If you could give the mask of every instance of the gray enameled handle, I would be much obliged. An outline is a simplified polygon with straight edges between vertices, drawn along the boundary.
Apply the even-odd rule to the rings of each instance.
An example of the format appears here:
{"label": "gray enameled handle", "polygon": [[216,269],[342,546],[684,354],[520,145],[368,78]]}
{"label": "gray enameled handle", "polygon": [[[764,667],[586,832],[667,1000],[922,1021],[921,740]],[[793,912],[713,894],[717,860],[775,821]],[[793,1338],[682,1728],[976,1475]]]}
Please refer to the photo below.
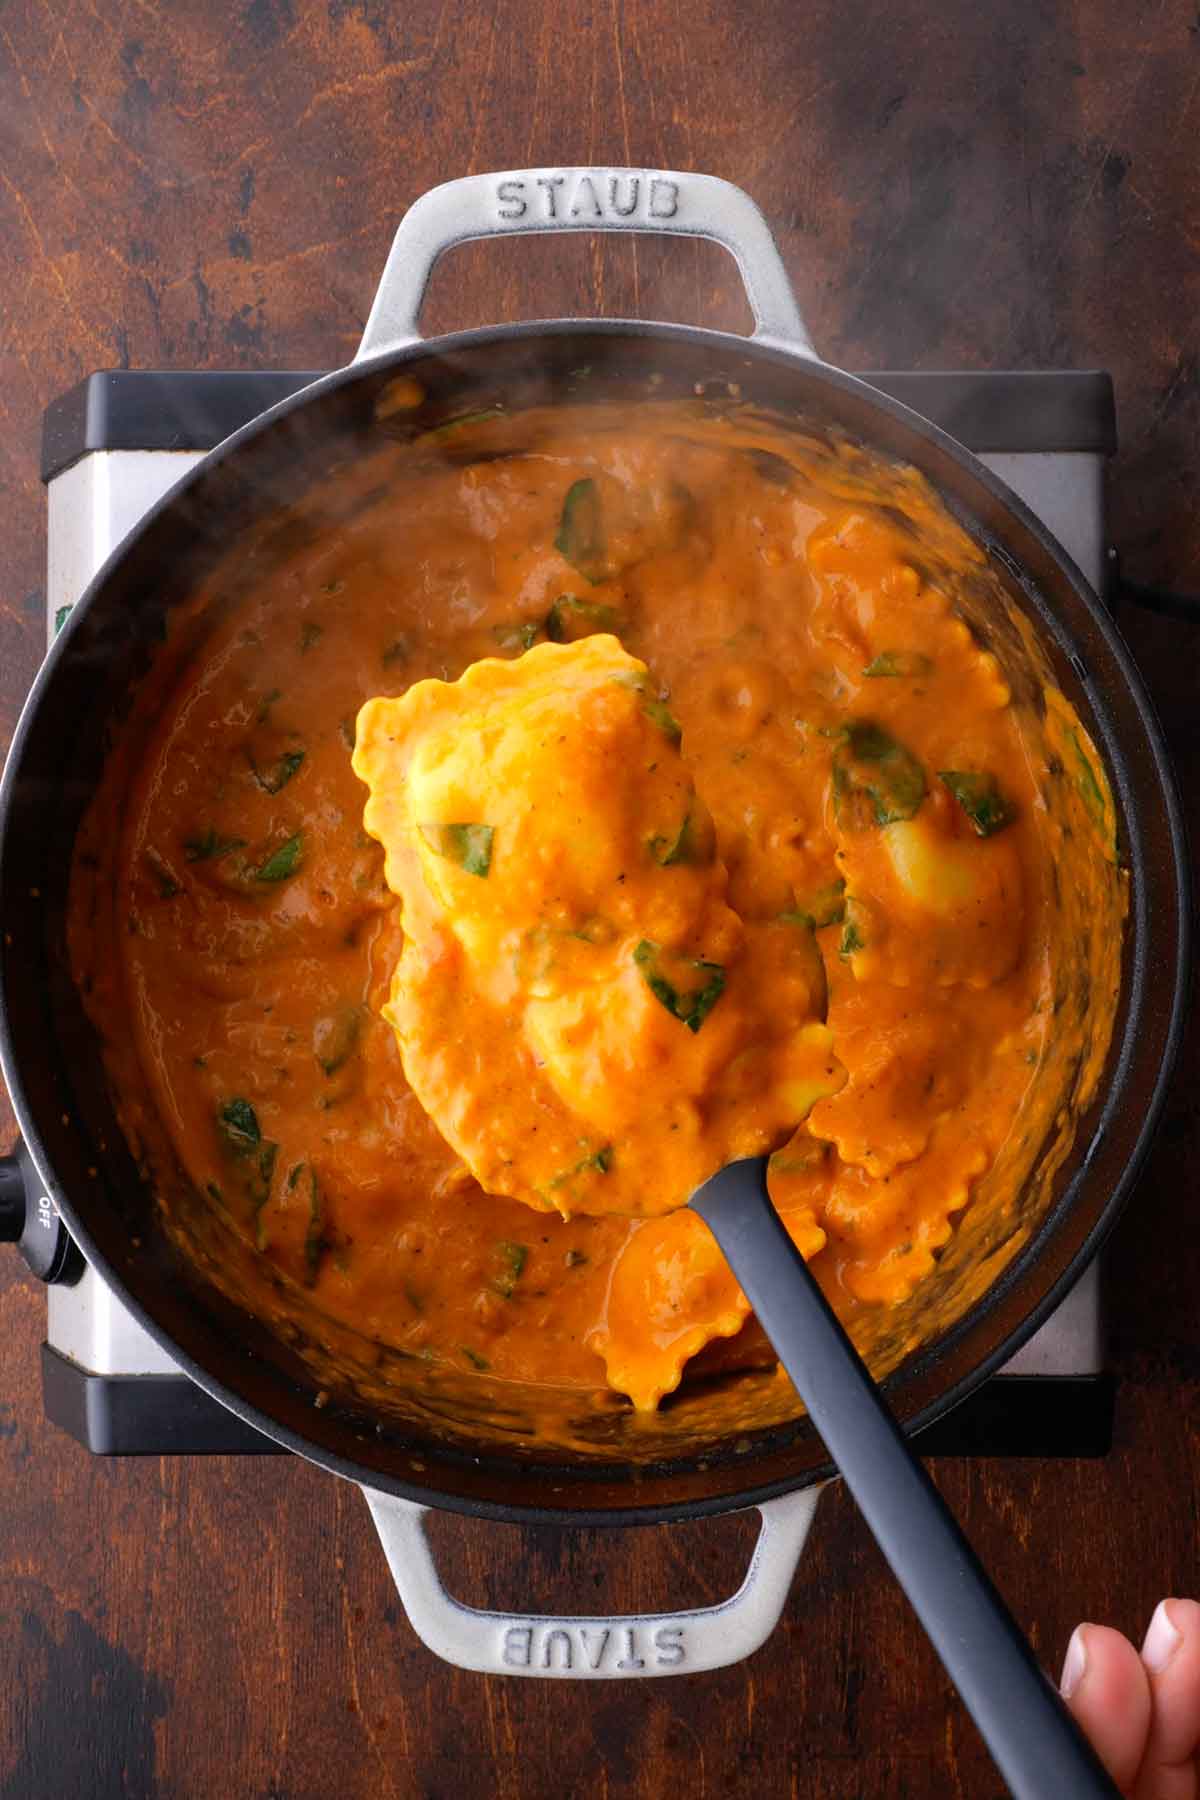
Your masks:
{"label": "gray enameled handle", "polygon": [[690,172],[600,167],[571,167],[507,171],[466,177],[435,187],[412,204],[397,230],[355,360],[360,363],[419,340],[418,317],[432,269],[445,250],[467,241],[497,236],[553,232],[627,231],[710,238],[736,258],[755,320],[755,337],[777,342],[806,357],[816,355],[770,229],[756,204],[743,190],[719,178]]}
{"label": "gray enameled handle", "polygon": [[714,1606],[659,1614],[602,1616],[508,1614],[466,1606],[447,1592],[438,1573],[424,1527],[427,1508],[364,1486],[362,1490],[376,1526],[400,1597],[414,1630],[430,1650],[454,1666],[479,1672],[549,1679],[615,1680],[690,1674],[723,1667],[749,1656],[768,1639],[778,1620],[822,1490],[817,1486],[760,1504],[761,1530],[745,1578],[736,1593]]}
{"label": "gray enameled handle", "polygon": [[913,1450],[907,1444],[882,1396],[771,1204],[766,1183],[767,1158],[761,1157],[731,1163],[694,1193],[691,1205],[710,1227],[864,1517],[953,1681],[1016,1800],[1120,1800],[1098,1758],[1040,1668],[1027,1642]]}

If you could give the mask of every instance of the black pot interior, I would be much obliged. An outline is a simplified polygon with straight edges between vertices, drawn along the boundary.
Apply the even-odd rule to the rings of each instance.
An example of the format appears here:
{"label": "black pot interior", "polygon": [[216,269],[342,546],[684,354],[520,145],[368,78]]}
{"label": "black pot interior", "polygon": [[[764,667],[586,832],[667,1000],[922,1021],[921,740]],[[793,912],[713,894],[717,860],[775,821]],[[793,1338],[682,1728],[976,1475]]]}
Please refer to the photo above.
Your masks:
{"label": "black pot interior", "polygon": [[203,1385],[262,1429],[330,1467],[399,1493],[474,1512],[619,1522],[717,1510],[814,1480],[826,1471],[822,1447],[805,1421],[739,1436],[665,1464],[547,1462],[500,1448],[477,1454],[387,1426],[368,1411],[322,1403],[309,1371],[262,1328],[198,1282],[158,1225],[155,1207],[114,1115],[95,1039],[66,966],[66,879],[75,833],[130,695],[163,645],[163,619],[241,533],[250,531],[377,435],[376,400],[400,368],[421,380],[430,418],[485,405],[499,392],[554,399],[572,392],[578,369],[591,368],[599,391],[643,391],[651,373],[661,396],[736,382],[748,401],[833,422],[883,452],[918,464],[992,554],[1005,589],[1035,620],[1060,685],[1103,751],[1112,778],[1131,890],[1123,998],[1100,1100],[1083,1122],[1040,1229],[963,1321],[901,1366],[888,1385],[896,1413],[915,1429],[963,1398],[1045,1316],[1109,1226],[1143,1155],[1178,1033],[1185,974],[1186,903],[1179,817],[1158,731],[1139,681],[1099,604],[1036,521],[949,439],[860,382],[798,358],[711,333],[657,327],[561,325],[469,334],[331,378],[234,437],[152,516],[93,585],[38,679],[12,749],[0,815],[0,993],[6,1069],[27,1143],[81,1246],[152,1331]]}

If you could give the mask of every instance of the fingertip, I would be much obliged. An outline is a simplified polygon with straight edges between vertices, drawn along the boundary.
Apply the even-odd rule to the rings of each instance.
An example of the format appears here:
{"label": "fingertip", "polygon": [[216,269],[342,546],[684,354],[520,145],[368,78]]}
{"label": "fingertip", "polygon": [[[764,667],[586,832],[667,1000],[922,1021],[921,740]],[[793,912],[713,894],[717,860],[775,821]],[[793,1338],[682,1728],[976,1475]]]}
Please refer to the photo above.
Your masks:
{"label": "fingertip", "polygon": [[1147,1670],[1152,1699],[1153,1720],[1146,1756],[1149,1772],[1163,1783],[1170,1772],[1189,1766],[1200,1745],[1200,1604],[1190,1599],[1170,1598],[1160,1603],[1152,1617],[1143,1645],[1141,1659]]}
{"label": "fingertip", "polygon": [[1137,1775],[1148,1740],[1152,1710],[1150,1679],[1139,1654],[1122,1634],[1105,1626],[1088,1623],[1078,1626],[1068,1646],[1061,1683],[1065,1701],[1118,1787],[1127,1787]]}
{"label": "fingertip", "polygon": [[1064,1700],[1069,1700],[1078,1687],[1085,1674],[1088,1662],[1086,1635],[1090,1628],[1086,1622],[1075,1628],[1067,1647],[1060,1679],[1060,1691]]}
{"label": "fingertip", "polygon": [[1152,1617],[1143,1642],[1141,1653],[1143,1662],[1152,1675],[1163,1673],[1183,1641],[1183,1619],[1177,1617],[1175,1609],[1182,1608],[1183,1602],[1165,1599],[1158,1604]]}

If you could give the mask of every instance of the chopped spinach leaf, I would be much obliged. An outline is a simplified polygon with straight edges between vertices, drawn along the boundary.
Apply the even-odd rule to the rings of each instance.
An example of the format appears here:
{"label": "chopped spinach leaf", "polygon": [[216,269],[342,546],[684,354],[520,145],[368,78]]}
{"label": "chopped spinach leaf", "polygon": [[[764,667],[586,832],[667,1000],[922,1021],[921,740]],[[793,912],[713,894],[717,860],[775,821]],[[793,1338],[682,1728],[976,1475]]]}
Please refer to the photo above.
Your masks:
{"label": "chopped spinach leaf", "polygon": [[577,641],[588,636],[603,633],[615,633],[618,629],[618,614],[612,606],[599,602],[592,602],[564,592],[555,600],[545,620],[546,637],[551,641],[559,644]]}
{"label": "chopped spinach leaf", "polygon": [[916,678],[929,674],[933,666],[932,660],[924,653],[901,651],[883,651],[862,669],[863,676],[870,678]]}
{"label": "chopped spinach leaf", "polygon": [[492,628],[492,635],[499,646],[504,649],[515,649],[523,653],[531,648],[541,635],[543,628],[542,621],[529,620],[499,624]]}
{"label": "chopped spinach leaf", "polygon": [[502,1239],[496,1246],[496,1253],[501,1271],[490,1284],[494,1292],[505,1298],[511,1298],[516,1284],[524,1271],[529,1255],[528,1245]]}
{"label": "chopped spinach leaf", "polygon": [[254,1108],[245,1098],[233,1097],[218,1108],[218,1125],[228,1147],[240,1155],[245,1155],[256,1149],[262,1140],[259,1122]]}
{"label": "chopped spinach leaf", "polygon": [[844,740],[835,751],[833,769],[835,815],[839,822],[857,828],[886,824],[914,817],[926,794],[924,770],[915,756],[881,727],[869,721],[856,720],[848,723]]}
{"label": "chopped spinach leaf", "polygon": [[291,750],[283,753],[275,763],[265,768],[260,767],[254,760],[252,753],[248,753],[251,770],[258,785],[266,792],[273,795],[279,793],[295,775],[305,760],[305,750]]}
{"label": "chopped spinach leaf", "polygon": [[820,1168],[826,1160],[829,1149],[829,1143],[818,1139],[812,1139],[807,1142],[792,1143],[782,1150],[773,1153],[769,1158],[768,1173],[780,1175],[811,1173]]}
{"label": "chopped spinach leaf", "polygon": [[664,1008],[694,1033],[698,1032],[724,990],[725,972],[722,966],[711,962],[677,956],[669,958],[669,974],[664,962],[664,953],[659,945],[648,940],[641,940],[634,951],[634,961],[651,992]]}
{"label": "chopped spinach leaf", "polygon": [[210,826],[202,833],[185,841],[183,847],[187,862],[199,862],[219,859],[233,851],[244,847],[246,841],[238,838],[223,838]]}
{"label": "chopped spinach leaf", "polygon": [[233,1097],[217,1109],[217,1125],[227,1153],[243,1165],[245,1170],[244,1185],[251,1204],[256,1241],[260,1249],[266,1247],[261,1222],[261,1213],[269,1198],[278,1149],[274,1141],[263,1138],[255,1108],[243,1097]]}
{"label": "chopped spinach leaf", "polygon": [[287,879],[296,873],[302,861],[303,849],[303,832],[297,832],[274,851],[254,872],[255,879],[264,883],[277,883]]}
{"label": "chopped spinach leaf", "polygon": [[1094,823],[1105,838],[1111,851],[1113,833],[1105,797],[1090,760],[1084,750],[1077,730],[1072,729],[1069,734],[1076,761],[1076,785],[1087,810]]}
{"label": "chopped spinach leaf", "polygon": [[688,850],[692,813],[688,812],[674,835],[653,835],[647,843],[652,858],[659,866],[666,867],[690,861]]}
{"label": "chopped spinach leaf", "polygon": [[435,854],[458,865],[467,873],[483,878],[488,876],[491,862],[494,831],[491,826],[478,823],[451,823],[447,824],[421,824],[419,828],[422,838]]}
{"label": "chopped spinach leaf", "polygon": [[549,1191],[553,1192],[582,1174],[590,1172],[606,1174],[611,1170],[613,1161],[613,1150],[610,1143],[586,1155],[574,1165],[553,1178],[549,1185]]}
{"label": "chopped spinach leaf", "polygon": [[649,840],[648,847],[652,858],[660,866],[689,865],[702,866],[711,862],[715,847],[714,836],[709,820],[698,820],[690,809],[674,836],[656,835]]}
{"label": "chopped spinach leaf", "polygon": [[264,724],[268,722],[272,707],[282,696],[282,690],[276,687],[264,695],[260,703],[257,714],[257,723]]}
{"label": "chopped spinach leaf", "polygon": [[845,920],[839,946],[839,954],[841,958],[848,959],[855,953],[867,947],[861,912],[853,896],[847,896],[845,903]]}
{"label": "chopped spinach leaf", "polygon": [[573,483],[566,494],[554,545],[563,558],[594,584],[606,579],[605,545],[599,493],[594,479],[586,478]]}
{"label": "chopped spinach leaf", "polygon": [[642,710],[646,717],[672,742],[678,744],[682,738],[682,729],[663,701],[655,696],[646,695],[643,700]]}
{"label": "chopped spinach leaf", "polygon": [[503,416],[503,409],[498,406],[470,412],[451,418],[429,429],[425,435],[429,438],[444,438],[465,427]]}
{"label": "chopped spinach leaf", "polygon": [[488,1371],[491,1366],[488,1360],[468,1346],[460,1346],[461,1353],[474,1369],[481,1371]]}
{"label": "chopped spinach leaf", "polygon": [[843,920],[845,911],[845,880],[839,879],[801,898],[797,898],[794,908],[780,915],[782,922],[804,925],[813,931]]}
{"label": "chopped spinach leaf", "polygon": [[54,635],[57,636],[65,624],[73,609],[73,605],[65,605],[56,609],[54,617]]}
{"label": "chopped spinach leaf", "polygon": [[1002,794],[994,775],[988,772],[968,771],[939,771],[939,778],[948,788],[969,820],[976,834],[986,839],[1013,821],[1014,812]]}
{"label": "chopped spinach leaf", "polygon": [[649,692],[645,684],[645,678],[639,675],[623,673],[612,676],[617,685],[631,688],[639,695],[643,714],[673,743],[678,744],[682,737],[682,729],[663,701]]}

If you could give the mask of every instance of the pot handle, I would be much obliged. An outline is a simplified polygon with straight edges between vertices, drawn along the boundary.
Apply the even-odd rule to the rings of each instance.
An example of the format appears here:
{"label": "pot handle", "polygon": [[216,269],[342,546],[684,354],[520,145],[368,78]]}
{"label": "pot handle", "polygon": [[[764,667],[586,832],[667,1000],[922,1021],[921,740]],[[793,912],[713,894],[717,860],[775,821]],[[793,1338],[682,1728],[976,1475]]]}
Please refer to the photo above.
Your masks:
{"label": "pot handle", "polygon": [[598,1616],[508,1614],[466,1606],[448,1594],[437,1571],[424,1526],[426,1507],[363,1486],[362,1491],[379,1533],[400,1598],[415,1631],[431,1651],[456,1667],[485,1673],[544,1678],[600,1680],[684,1675],[723,1667],[748,1657],[766,1641],[779,1619],[822,1489],[817,1486],[758,1504],[762,1527],[744,1579],[736,1593],[714,1606],[661,1614]]}
{"label": "pot handle", "polygon": [[354,362],[363,362],[420,340],[418,318],[430,275],[440,255],[462,242],[496,236],[549,232],[628,231],[709,238],[720,244],[736,258],[755,320],[755,338],[778,342],[806,357],[816,356],[772,233],[757,205],[743,190],[719,178],[689,172],[600,167],[573,167],[508,171],[464,177],[432,188],[411,205],[397,230]]}

